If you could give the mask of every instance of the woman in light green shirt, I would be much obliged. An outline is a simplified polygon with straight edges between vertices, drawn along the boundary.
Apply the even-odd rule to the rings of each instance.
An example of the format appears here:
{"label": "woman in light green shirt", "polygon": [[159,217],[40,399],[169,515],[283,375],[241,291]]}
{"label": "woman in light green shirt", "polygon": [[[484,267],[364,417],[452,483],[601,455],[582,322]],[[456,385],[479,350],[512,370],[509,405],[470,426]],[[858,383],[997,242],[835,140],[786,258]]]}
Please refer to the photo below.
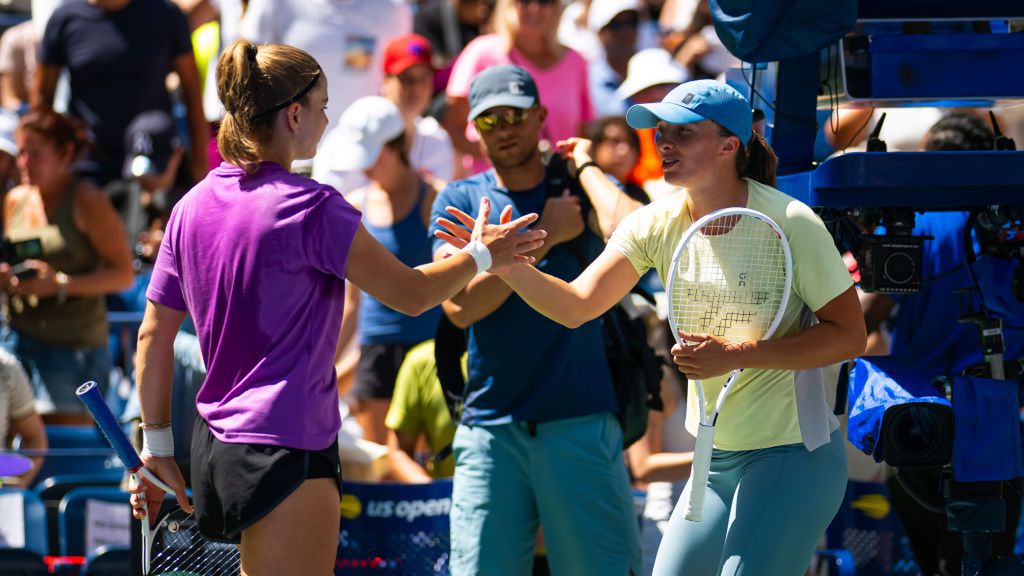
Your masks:
{"label": "woman in light green shirt", "polygon": [[[770,216],[789,239],[793,257],[792,290],[783,318],[772,340],[731,344],[711,336],[688,336],[694,344],[671,349],[676,365],[691,380],[703,380],[707,398],[714,399],[731,370],[747,368],[726,400],[718,423],[703,522],[686,521],[680,506],[674,512],[660,547],[653,574],[795,576],[803,574],[818,540],[842,503],[847,478],[845,456],[837,422],[826,404],[820,368],[860,355],[866,338],[860,306],[844,263],[822,221],[805,205],[773,188],[777,159],[762,137],[753,133],[751,106],[739,93],[721,82],[702,80],[679,85],[662,102],[632,107],[626,117],[633,128],[654,128],[666,181],[684,189],[635,211],[620,224],[602,255],[570,284],[525,265],[505,270],[498,275],[530,305],[553,320],[572,328],[599,316],[625,296],[647,270],[654,268],[664,283],[675,247],[692,222],[713,211],[731,207],[749,207]],[[686,427],[696,435],[698,402],[691,382]],[[468,238],[468,234],[451,224],[452,236]],[[470,217],[460,214],[459,219],[471,224]]]}

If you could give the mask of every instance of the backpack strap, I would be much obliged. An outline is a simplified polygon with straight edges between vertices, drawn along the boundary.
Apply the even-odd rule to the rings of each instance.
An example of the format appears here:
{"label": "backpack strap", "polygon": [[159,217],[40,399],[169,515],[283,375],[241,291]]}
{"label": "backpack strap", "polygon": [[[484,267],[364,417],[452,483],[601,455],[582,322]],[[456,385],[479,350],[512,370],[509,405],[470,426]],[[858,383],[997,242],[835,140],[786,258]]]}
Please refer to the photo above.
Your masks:
{"label": "backpack strap", "polygon": [[466,392],[467,382],[463,374],[461,364],[461,358],[467,349],[467,339],[465,331],[455,326],[447,316],[442,312],[435,333],[435,360],[437,376],[441,386],[452,420],[457,424],[461,421],[461,404]]}

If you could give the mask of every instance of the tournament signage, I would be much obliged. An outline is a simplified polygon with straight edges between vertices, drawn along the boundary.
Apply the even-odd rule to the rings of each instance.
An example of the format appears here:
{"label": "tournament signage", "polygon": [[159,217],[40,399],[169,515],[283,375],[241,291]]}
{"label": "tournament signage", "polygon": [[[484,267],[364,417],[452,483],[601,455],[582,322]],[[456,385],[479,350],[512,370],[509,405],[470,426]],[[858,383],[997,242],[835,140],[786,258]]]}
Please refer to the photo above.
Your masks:
{"label": "tournament signage", "polygon": [[451,505],[452,484],[450,480],[441,480],[426,484],[373,484],[345,482],[341,506],[341,531],[335,574],[369,573],[380,574],[448,574],[449,543],[449,513]]}

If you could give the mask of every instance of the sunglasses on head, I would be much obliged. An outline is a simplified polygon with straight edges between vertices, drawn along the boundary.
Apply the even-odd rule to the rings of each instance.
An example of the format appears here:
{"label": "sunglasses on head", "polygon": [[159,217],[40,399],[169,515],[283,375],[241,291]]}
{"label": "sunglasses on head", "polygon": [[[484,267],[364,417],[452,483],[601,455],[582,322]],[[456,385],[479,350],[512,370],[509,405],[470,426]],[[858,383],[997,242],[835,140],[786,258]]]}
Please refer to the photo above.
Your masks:
{"label": "sunglasses on head", "polygon": [[495,113],[489,113],[481,114],[472,120],[477,129],[484,132],[496,129],[502,121],[509,126],[516,126],[521,124],[529,118],[531,112],[527,109],[510,109],[501,114]]}

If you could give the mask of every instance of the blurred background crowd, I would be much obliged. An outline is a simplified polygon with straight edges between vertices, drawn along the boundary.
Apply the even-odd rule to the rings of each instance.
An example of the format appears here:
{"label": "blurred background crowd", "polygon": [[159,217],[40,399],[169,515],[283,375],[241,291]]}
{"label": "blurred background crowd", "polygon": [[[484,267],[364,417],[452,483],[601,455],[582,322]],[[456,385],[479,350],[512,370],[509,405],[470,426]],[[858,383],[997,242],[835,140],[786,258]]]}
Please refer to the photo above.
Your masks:
{"label": "blurred background crowd", "polygon": [[[0,2],[0,190],[3,195],[1,289],[4,321],[0,338],[0,439],[19,437],[20,449],[46,449],[45,426],[89,422],[73,392],[82,381],[97,380],[127,422],[139,415],[132,390],[135,331],[145,305],[146,286],[168,215],[178,199],[220,162],[215,137],[223,113],[212,77],[220,50],[236,39],[299,46],[317,59],[329,80],[329,125],[315,158],[291,168],[333,186],[364,212],[364,222],[379,234],[403,238],[406,222],[389,211],[395,199],[408,197],[424,231],[434,195],[447,183],[489,169],[477,132],[467,121],[470,83],[479,71],[511,62],[531,72],[548,113],[541,150],[574,136],[592,140],[594,161],[636,198],[656,199],[673,191],[663,180],[652,130],[632,130],[623,119],[629,105],[660,101],[671,88],[690,79],[717,78],[740,63],[719,41],[705,0],[7,0]],[[344,416],[341,447],[346,479],[425,482],[454,473],[449,447],[455,429],[437,381],[432,339],[439,312],[397,322],[358,290],[350,290],[336,358],[340,410]],[[668,369],[662,387],[666,411],[653,413],[647,436],[630,449],[628,461],[637,486],[648,491],[642,518],[653,524],[666,521],[688,473],[687,461],[665,455],[687,453],[693,445],[682,425],[684,382]],[[863,147],[867,126],[881,111],[866,109],[820,114],[817,159]],[[919,150],[927,131],[944,113],[934,108],[892,110],[885,126],[889,150]],[[176,388],[194,396],[204,372],[195,336],[185,329],[176,345]],[[1012,110],[1001,113],[1003,130],[1014,135],[1024,124]],[[884,352],[887,345],[882,328],[874,335],[875,352]],[[39,463],[19,480],[31,485]],[[658,543],[645,543],[652,559]],[[426,233],[420,239],[429,261]]]}

